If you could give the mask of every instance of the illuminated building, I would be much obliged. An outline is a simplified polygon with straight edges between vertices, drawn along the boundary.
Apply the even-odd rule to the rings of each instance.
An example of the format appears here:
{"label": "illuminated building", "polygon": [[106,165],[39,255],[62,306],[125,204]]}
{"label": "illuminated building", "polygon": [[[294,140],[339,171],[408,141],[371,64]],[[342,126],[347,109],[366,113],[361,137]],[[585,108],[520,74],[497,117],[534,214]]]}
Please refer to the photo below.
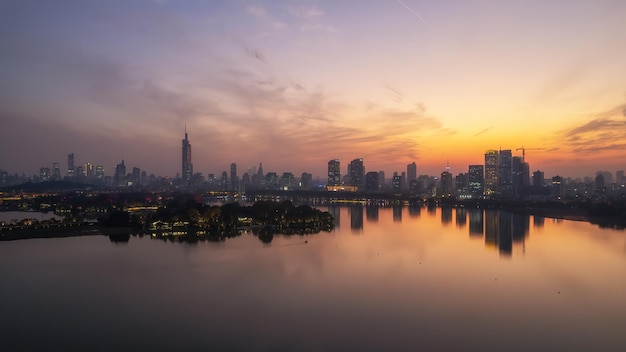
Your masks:
{"label": "illuminated building", "polygon": [[484,177],[484,194],[487,196],[492,196],[496,194],[498,183],[498,150],[488,150],[485,154]]}
{"label": "illuminated building", "polygon": [[394,173],[392,180],[392,189],[394,193],[400,193],[402,189],[402,177],[395,172]]}
{"label": "illuminated building", "polygon": [[472,198],[478,198],[483,195],[484,189],[484,165],[469,165],[468,178],[468,182],[469,192]]}
{"label": "illuminated building", "polygon": [[72,153],[70,154],[68,154],[68,162],[67,177],[72,178],[75,176],[74,156],[74,154]]}
{"label": "illuminated building", "polygon": [[441,195],[444,197],[449,197],[452,195],[453,191],[453,179],[452,174],[448,171],[450,170],[447,170],[441,173]]}
{"label": "illuminated building", "polygon": [[99,183],[103,183],[104,181],[104,166],[100,165],[97,165],[96,167],[95,176]]}
{"label": "illuminated building", "polygon": [[41,169],[40,167],[40,181],[44,182],[49,181],[51,180],[50,168],[46,167],[42,167]]}
{"label": "illuminated building", "polygon": [[84,167],[85,173],[87,178],[90,180],[94,178],[94,168],[92,163],[88,162],[86,162]]}
{"label": "illuminated building", "polygon": [[513,194],[512,171],[512,154],[511,150],[500,150],[499,154],[498,167],[498,185],[496,193],[502,196],[509,196]]}
{"label": "illuminated building", "polygon": [[193,167],[191,155],[191,145],[188,139],[188,135],[185,127],[185,137],[182,141],[182,179],[187,182],[191,181],[193,174]]}
{"label": "illuminated building", "polygon": [[56,161],[54,164],[53,162],[53,172],[52,179],[56,181],[57,181],[61,179],[61,174],[60,170],[59,165]]}
{"label": "illuminated building", "polygon": [[350,185],[358,187],[364,185],[364,181],[365,171],[362,157],[351,161],[349,167],[350,167],[349,172],[350,181]]}
{"label": "illuminated building", "polygon": [[341,178],[340,163],[339,159],[333,159],[328,162],[328,186],[336,186],[341,184]]}

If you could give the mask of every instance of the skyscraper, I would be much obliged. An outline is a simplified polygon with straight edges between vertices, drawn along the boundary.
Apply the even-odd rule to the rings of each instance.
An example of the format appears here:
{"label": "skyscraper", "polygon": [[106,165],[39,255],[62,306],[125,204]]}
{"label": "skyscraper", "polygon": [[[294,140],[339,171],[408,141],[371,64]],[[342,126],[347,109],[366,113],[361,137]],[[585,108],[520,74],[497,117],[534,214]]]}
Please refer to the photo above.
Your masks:
{"label": "skyscraper", "polygon": [[485,154],[484,180],[484,194],[487,196],[491,196],[495,195],[497,189],[498,181],[498,150],[488,150]]}
{"label": "skyscraper", "polygon": [[413,163],[407,165],[407,183],[410,184],[410,182],[417,179],[417,169],[416,164],[415,162],[411,162]]}
{"label": "skyscraper", "polygon": [[349,173],[350,181],[350,185],[355,186],[360,186],[364,185],[365,179],[364,180],[365,172],[363,161],[362,157],[351,161],[350,164],[350,175]]}
{"label": "skyscraper", "polygon": [[483,194],[484,190],[484,169],[483,165],[469,165],[468,178],[469,191],[472,198],[479,198]]}
{"label": "skyscraper", "polygon": [[74,157],[74,153],[70,153],[72,154],[68,154],[68,164],[67,175],[69,178],[73,178],[75,175]]}
{"label": "skyscraper", "polygon": [[183,180],[187,182],[191,181],[193,174],[193,166],[191,156],[191,145],[189,141],[187,132],[185,127],[185,137],[182,141],[182,173],[181,175]]}
{"label": "skyscraper", "polygon": [[328,184],[329,186],[333,186],[340,185],[341,183],[341,178],[340,163],[339,159],[333,159],[328,162]]}
{"label": "skyscraper", "polygon": [[52,179],[56,181],[60,180],[61,178],[61,174],[59,166],[60,165],[56,162],[54,162],[53,165],[53,172]]}
{"label": "skyscraper", "polygon": [[122,162],[116,166],[116,172],[115,170],[114,180],[115,186],[125,186],[127,185],[126,178],[126,168],[123,159]]}
{"label": "skyscraper", "polygon": [[523,158],[515,155],[512,159],[512,166],[511,170],[512,174],[512,193],[517,196],[523,195],[526,184],[524,181],[525,175]]}
{"label": "skyscraper", "polygon": [[374,171],[366,173],[366,177],[365,190],[368,192],[377,192],[379,189],[379,173],[377,172]]}
{"label": "skyscraper", "polygon": [[237,167],[236,163],[231,163],[230,168],[230,176],[231,186],[231,190],[236,191],[238,191],[238,186],[239,182],[237,174]]}
{"label": "skyscraper", "polygon": [[503,196],[509,196],[513,194],[512,169],[512,154],[511,150],[500,150],[499,154],[498,165],[498,182],[497,194]]}
{"label": "skyscraper", "polygon": [[538,170],[533,173],[533,186],[536,187],[544,187],[544,172]]}
{"label": "skyscraper", "polygon": [[449,168],[447,168],[447,170],[441,173],[441,195],[444,197],[448,197],[452,196],[453,192],[453,177],[449,170]]}

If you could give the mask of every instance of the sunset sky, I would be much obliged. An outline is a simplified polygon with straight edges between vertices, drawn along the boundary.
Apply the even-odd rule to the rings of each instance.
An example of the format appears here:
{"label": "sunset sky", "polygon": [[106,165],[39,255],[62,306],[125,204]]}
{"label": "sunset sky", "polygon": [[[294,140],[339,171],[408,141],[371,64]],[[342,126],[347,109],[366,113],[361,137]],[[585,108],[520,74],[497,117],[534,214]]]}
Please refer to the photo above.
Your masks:
{"label": "sunset sky", "polygon": [[467,172],[468,164],[483,164],[486,149],[512,149],[517,156],[524,145],[531,170],[543,169],[547,176],[593,176],[597,170],[626,170],[626,0],[567,1],[563,0],[465,0],[443,1],[401,0],[343,1],[184,1],[0,0],[0,170],[32,174],[59,161],[64,176],[69,152],[75,153],[76,163],[103,164],[108,176],[120,160],[154,174],[174,177],[181,169],[181,140],[187,125],[195,172],[220,174],[236,161],[240,174],[263,161],[264,171],[307,173],[325,179],[328,159],[340,158],[344,174],[351,159],[363,157],[366,171],[405,171],[408,163],[416,161],[419,174],[439,175],[449,160],[452,173]]}

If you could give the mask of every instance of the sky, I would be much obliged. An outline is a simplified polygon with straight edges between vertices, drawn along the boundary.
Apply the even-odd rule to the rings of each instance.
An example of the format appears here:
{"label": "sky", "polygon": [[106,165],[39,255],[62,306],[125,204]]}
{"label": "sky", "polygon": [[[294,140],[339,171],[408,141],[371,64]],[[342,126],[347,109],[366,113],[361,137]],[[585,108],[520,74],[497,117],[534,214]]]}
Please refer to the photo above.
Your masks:
{"label": "sky", "polygon": [[248,1],[122,0],[0,0],[0,170],[31,174],[58,161],[64,171],[68,154],[73,152],[77,163],[103,164],[109,176],[120,161],[157,175],[174,176],[181,171],[181,143],[186,127],[192,147],[193,172],[222,174],[235,161],[240,174],[263,161],[264,172],[313,173],[314,177],[326,178],[328,160],[340,158],[343,174],[352,159],[363,157],[366,171],[405,172],[407,163],[416,162],[419,174],[439,175],[448,162],[453,173],[467,172],[469,164],[482,164],[487,149],[510,149],[520,157],[524,146],[531,171],[542,170],[546,176],[593,176],[597,170],[626,170],[626,1],[497,0]]}

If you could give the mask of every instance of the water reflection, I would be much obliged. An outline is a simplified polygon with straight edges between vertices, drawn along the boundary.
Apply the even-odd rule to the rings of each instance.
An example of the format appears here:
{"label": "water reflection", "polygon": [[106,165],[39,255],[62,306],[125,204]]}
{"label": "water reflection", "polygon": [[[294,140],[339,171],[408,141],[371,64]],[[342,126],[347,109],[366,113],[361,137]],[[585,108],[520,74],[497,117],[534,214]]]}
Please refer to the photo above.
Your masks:
{"label": "water reflection", "polygon": [[394,205],[393,208],[393,221],[396,222],[402,222],[402,216],[403,206],[401,205]]}
{"label": "water reflection", "polygon": [[457,208],[456,211],[456,221],[457,227],[462,228],[466,226],[467,213],[465,208]]}
{"label": "water reflection", "polygon": [[[434,216],[439,215],[439,223],[445,227],[452,224],[454,219],[457,229],[463,229],[467,228],[470,238],[484,238],[485,247],[496,249],[501,256],[508,257],[513,256],[514,248],[519,245],[523,246],[525,241],[529,234],[531,221],[529,215],[512,213],[493,209],[460,208],[444,207],[440,208],[434,207],[426,207],[428,214]],[[368,224],[374,226],[387,220],[379,214],[381,207],[374,205],[351,205],[343,207],[350,217],[350,228],[352,233],[364,233],[363,213],[365,212]],[[405,211],[409,214],[408,222],[418,225],[421,221],[432,222],[428,219],[420,219],[422,207],[418,206],[410,206],[394,205],[390,208],[382,207],[386,211],[382,214],[391,214],[393,223],[402,224],[408,220],[402,218]],[[341,228],[338,219],[341,213],[341,206],[330,206],[329,211],[335,218],[335,229]],[[541,217],[534,217],[533,223],[535,227],[542,227],[545,219]]]}
{"label": "water reflection", "polygon": [[419,218],[419,217],[421,214],[421,207],[416,205],[409,205],[408,209],[409,211],[409,216],[413,218]]}
{"label": "water reflection", "polygon": [[329,214],[333,217],[334,223],[334,229],[336,230],[340,228],[340,222],[341,214],[340,210],[341,210],[340,206],[336,205],[330,205],[329,204],[328,209]]}
{"label": "water reflection", "polygon": [[441,208],[441,222],[443,225],[447,225],[451,224],[452,220],[452,211],[453,209],[449,207],[445,207]]}
{"label": "water reflection", "polygon": [[545,219],[544,217],[534,216],[533,219],[533,224],[535,228],[542,228],[544,225]]}
{"label": "water reflection", "polygon": [[379,207],[374,205],[366,205],[366,219],[370,222],[378,222],[379,214]]}
{"label": "water reflection", "polygon": [[363,206],[361,205],[354,205],[349,207],[350,219],[350,226],[352,231],[356,233],[361,233],[363,229]]}
{"label": "water reflection", "polygon": [[469,226],[469,232],[470,236],[482,237],[484,232],[483,209],[470,209],[469,212],[470,225]]}

